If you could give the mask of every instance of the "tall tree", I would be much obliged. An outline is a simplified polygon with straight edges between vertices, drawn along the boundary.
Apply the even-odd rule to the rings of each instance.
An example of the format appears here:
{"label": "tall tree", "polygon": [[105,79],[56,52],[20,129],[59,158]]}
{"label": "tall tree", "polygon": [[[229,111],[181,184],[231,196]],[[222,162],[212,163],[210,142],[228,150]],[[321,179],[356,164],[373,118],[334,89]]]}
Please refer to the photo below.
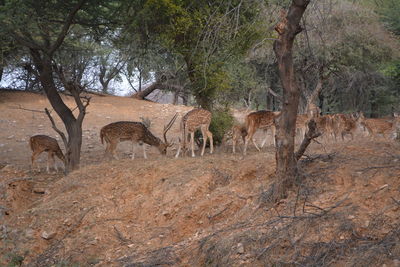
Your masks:
{"label": "tall tree", "polygon": [[[96,25],[104,21],[103,13],[106,8],[98,0],[92,3],[88,0],[62,1],[28,0],[6,0],[0,7],[0,21],[2,25],[2,31],[9,35],[17,42],[28,51],[39,77],[40,82],[51,105],[62,121],[68,134],[68,138],[62,135],[66,150],[66,172],[79,168],[82,139],[82,123],[86,113],[86,110],[89,100],[84,101],[81,97],[82,87],[63,73],[62,68],[59,68],[54,60],[54,56],[62,47],[64,41],[68,36],[72,26],[76,23]],[[65,89],[71,93],[79,110],[79,114],[75,116],[70,108],[64,103],[57,89],[55,78],[54,66],[56,66],[57,73],[62,81]]]}
{"label": "tall tree", "polygon": [[282,11],[280,22],[276,25],[275,29],[278,34],[278,38],[274,43],[274,50],[277,58],[280,78],[283,90],[283,99],[281,115],[278,119],[276,137],[276,175],[278,180],[274,189],[274,199],[277,200],[285,197],[288,189],[293,185],[298,174],[297,163],[297,159],[294,153],[294,141],[300,92],[297,84],[293,64],[292,48],[296,35],[301,32],[300,21],[309,3],[309,0],[293,0],[289,8],[288,12]]}
{"label": "tall tree", "polygon": [[191,91],[199,105],[207,109],[211,109],[217,92],[228,88],[231,86],[226,63],[229,57],[245,53],[254,42],[259,39],[261,28],[258,14],[260,13],[259,7],[263,5],[264,1],[207,1],[201,0],[195,1],[162,0],[158,1],[149,0],[145,1],[129,1],[128,16],[130,20],[129,29],[135,33],[139,32],[144,40],[155,40],[172,52],[180,55],[185,66],[186,72],[191,85]]}

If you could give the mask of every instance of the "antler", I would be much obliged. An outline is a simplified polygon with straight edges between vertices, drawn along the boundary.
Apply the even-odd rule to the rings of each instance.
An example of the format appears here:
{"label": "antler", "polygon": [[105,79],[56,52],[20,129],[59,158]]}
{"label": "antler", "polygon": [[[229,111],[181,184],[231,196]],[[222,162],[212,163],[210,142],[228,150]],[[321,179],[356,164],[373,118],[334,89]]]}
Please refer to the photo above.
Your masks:
{"label": "antler", "polygon": [[178,115],[178,113],[176,113],[169,123],[165,126],[164,127],[163,135],[165,144],[169,144],[169,142],[167,140],[166,134],[172,126],[174,123]]}

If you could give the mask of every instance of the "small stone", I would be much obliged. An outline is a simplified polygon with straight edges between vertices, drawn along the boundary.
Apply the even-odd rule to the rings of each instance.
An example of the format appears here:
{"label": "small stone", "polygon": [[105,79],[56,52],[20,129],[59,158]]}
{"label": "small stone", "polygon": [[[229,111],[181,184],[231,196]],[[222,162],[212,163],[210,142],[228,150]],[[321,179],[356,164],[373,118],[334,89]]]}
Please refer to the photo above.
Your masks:
{"label": "small stone", "polygon": [[43,128],[45,126],[41,125],[38,125],[39,128]]}
{"label": "small stone", "polygon": [[34,237],[34,230],[32,229],[26,229],[25,231],[25,235],[27,238],[31,238]]}
{"label": "small stone", "polygon": [[106,116],[106,119],[111,119],[111,117],[110,116]]}
{"label": "small stone", "polygon": [[345,238],[342,234],[340,237],[341,240],[344,240]]}
{"label": "small stone", "polygon": [[354,219],[356,217],[353,215],[349,215],[348,218],[350,219]]}
{"label": "small stone", "polygon": [[13,139],[14,137],[14,135],[11,135],[6,138],[8,139]]}
{"label": "small stone", "polygon": [[67,218],[68,219],[65,219],[63,223],[65,224],[63,225],[69,226],[73,225],[72,224],[71,220]]}
{"label": "small stone", "polygon": [[97,244],[97,240],[95,239],[89,242],[87,243],[91,245],[96,245]]}
{"label": "small stone", "polygon": [[135,246],[135,244],[129,244],[128,247],[131,248]]}
{"label": "small stone", "polygon": [[244,247],[242,243],[238,243],[237,246],[237,253],[239,254],[243,254],[244,252]]}
{"label": "small stone", "polygon": [[366,220],[364,224],[365,227],[369,227],[370,221],[368,220]]}
{"label": "small stone", "polygon": [[45,194],[46,192],[47,191],[43,188],[34,188],[33,191],[34,193],[39,194]]}
{"label": "small stone", "polygon": [[384,189],[390,185],[386,184],[382,186],[378,189],[380,190]]}
{"label": "small stone", "polygon": [[6,145],[4,144],[0,144],[0,147],[4,147]]}
{"label": "small stone", "polygon": [[55,237],[56,233],[57,232],[49,232],[49,233],[45,231],[43,231],[41,235],[42,238],[46,240],[49,240]]}

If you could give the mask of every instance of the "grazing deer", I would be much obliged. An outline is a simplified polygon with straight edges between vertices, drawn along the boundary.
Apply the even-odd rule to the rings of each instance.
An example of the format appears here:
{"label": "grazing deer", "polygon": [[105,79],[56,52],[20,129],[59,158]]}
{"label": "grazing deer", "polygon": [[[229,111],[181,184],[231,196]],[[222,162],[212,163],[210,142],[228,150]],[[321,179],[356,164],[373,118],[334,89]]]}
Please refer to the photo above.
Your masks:
{"label": "grazing deer", "polygon": [[[31,164],[31,168],[33,172],[35,165],[34,163],[36,158],[43,152],[48,152],[47,168],[46,169],[48,174],[50,171],[49,164],[51,160],[53,167],[57,172],[58,170],[55,161],[54,154],[65,164],[65,158],[63,153],[56,139],[45,135],[37,135],[30,137],[29,142],[30,147],[32,151]],[[39,173],[40,171],[39,165],[37,166]]]}
{"label": "grazing deer", "polygon": [[304,137],[304,136],[306,132],[307,127],[307,123],[309,119],[309,116],[306,114],[301,114],[297,116],[296,123],[296,133],[297,131],[299,133],[300,143]]}
{"label": "grazing deer", "polygon": [[[272,130],[272,136],[275,136],[275,120],[280,114],[280,112],[277,112],[262,110],[254,112],[247,115],[246,120],[246,124],[247,134],[243,154],[246,155],[247,151],[248,142],[251,140],[254,145],[259,152],[260,149],[255,142],[253,138],[255,132],[259,129],[263,129],[265,134],[269,128]],[[275,144],[275,138],[274,139],[274,146]],[[264,141],[265,143],[266,135]]]}
{"label": "grazing deer", "polygon": [[119,159],[118,158],[115,151],[117,146],[119,142],[126,141],[132,141],[132,154],[131,159],[134,159],[134,145],[138,144],[143,145],[144,158],[147,159],[146,150],[144,143],[153,146],[157,147],[162,155],[166,155],[168,146],[169,147],[173,145],[167,141],[166,135],[168,131],[172,126],[176,119],[177,115],[176,113],[175,115],[171,120],[164,128],[163,135],[164,141],[161,140],[153,135],[144,124],[140,122],[124,121],[120,121],[109,124],[103,127],[100,131],[100,138],[103,145],[103,140],[105,140],[107,146],[106,147],[105,154],[110,153],[115,159]]}
{"label": "grazing deer", "polygon": [[187,137],[190,133],[190,140],[192,155],[192,157],[195,157],[194,148],[194,134],[196,130],[200,128],[202,133],[203,141],[203,145],[201,155],[203,157],[204,153],[207,140],[207,136],[210,140],[210,154],[214,153],[213,152],[213,134],[209,131],[209,127],[211,122],[211,112],[201,108],[197,108],[190,111],[183,116],[181,122],[180,129],[182,138],[177,152],[175,156],[176,158],[180,156],[179,155],[182,148],[184,150],[183,154],[186,155],[187,147],[186,149]]}
{"label": "grazing deer", "polygon": [[334,122],[333,124],[334,126],[334,132],[335,138],[338,133],[340,133],[342,139],[344,142],[346,134],[347,135],[351,135],[351,140],[353,140],[355,131],[360,127],[361,127],[361,120],[360,116],[357,112],[356,114],[335,114],[333,118]]}
{"label": "grazing deer", "polygon": [[380,134],[385,138],[392,135],[396,136],[397,134],[397,130],[400,124],[400,119],[398,114],[394,114],[394,118],[391,120],[387,119],[369,118],[368,119],[364,117],[363,113],[361,111],[360,115],[361,125],[363,125],[369,134],[369,136],[376,138],[378,134]]}
{"label": "grazing deer", "polygon": [[246,125],[234,125],[232,128],[232,152],[235,153],[236,153],[236,145],[240,138],[244,141],[242,142],[245,143],[245,139],[247,135]]}
{"label": "grazing deer", "polygon": [[320,116],[321,110],[318,106],[312,103],[309,103],[307,106],[307,115],[309,119],[314,118],[316,118]]}

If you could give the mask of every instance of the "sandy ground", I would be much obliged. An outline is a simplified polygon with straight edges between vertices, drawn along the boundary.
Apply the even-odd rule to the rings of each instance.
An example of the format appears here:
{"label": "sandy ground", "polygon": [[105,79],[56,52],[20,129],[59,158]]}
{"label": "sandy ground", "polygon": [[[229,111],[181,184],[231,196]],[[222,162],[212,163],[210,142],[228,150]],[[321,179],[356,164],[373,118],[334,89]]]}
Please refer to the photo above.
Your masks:
{"label": "sandy ground", "polygon": [[[281,203],[271,205],[268,200],[269,189],[274,180],[275,157],[273,147],[269,146],[258,152],[252,147],[248,156],[244,158],[239,154],[233,155],[220,148],[215,154],[202,157],[173,159],[173,149],[163,158],[156,149],[149,147],[149,160],[142,159],[141,147],[134,161],[129,159],[131,144],[123,142],[118,149],[121,160],[103,160],[104,149],[99,140],[99,131],[102,126],[117,120],[138,120],[147,116],[152,122],[151,130],[160,138],[163,126],[177,111],[182,116],[190,107],[154,103],[126,98],[93,96],[84,125],[82,168],[65,177],[60,173],[53,175],[44,173],[34,174],[29,171],[30,151],[26,141],[33,134],[55,135],[45,114],[23,109],[40,110],[50,106],[44,96],[28,93],[0,92],[0,228],[1,232],[0,265],[20,260],[23,266],[95,266],[245,266],[300,265],[360,266],[373,265],[397,266],[400,262],[400,163],[400,144],[393,141],[358,137],[353,141],[313,143],[300,165],[301,174],[297,185]],[[175,123],[169,136],[176,139],[178,135],[179,123]],[[71,99],[64,97],[69,105],[73,107]],[[44,168],[44,154],[40,165]]]}

